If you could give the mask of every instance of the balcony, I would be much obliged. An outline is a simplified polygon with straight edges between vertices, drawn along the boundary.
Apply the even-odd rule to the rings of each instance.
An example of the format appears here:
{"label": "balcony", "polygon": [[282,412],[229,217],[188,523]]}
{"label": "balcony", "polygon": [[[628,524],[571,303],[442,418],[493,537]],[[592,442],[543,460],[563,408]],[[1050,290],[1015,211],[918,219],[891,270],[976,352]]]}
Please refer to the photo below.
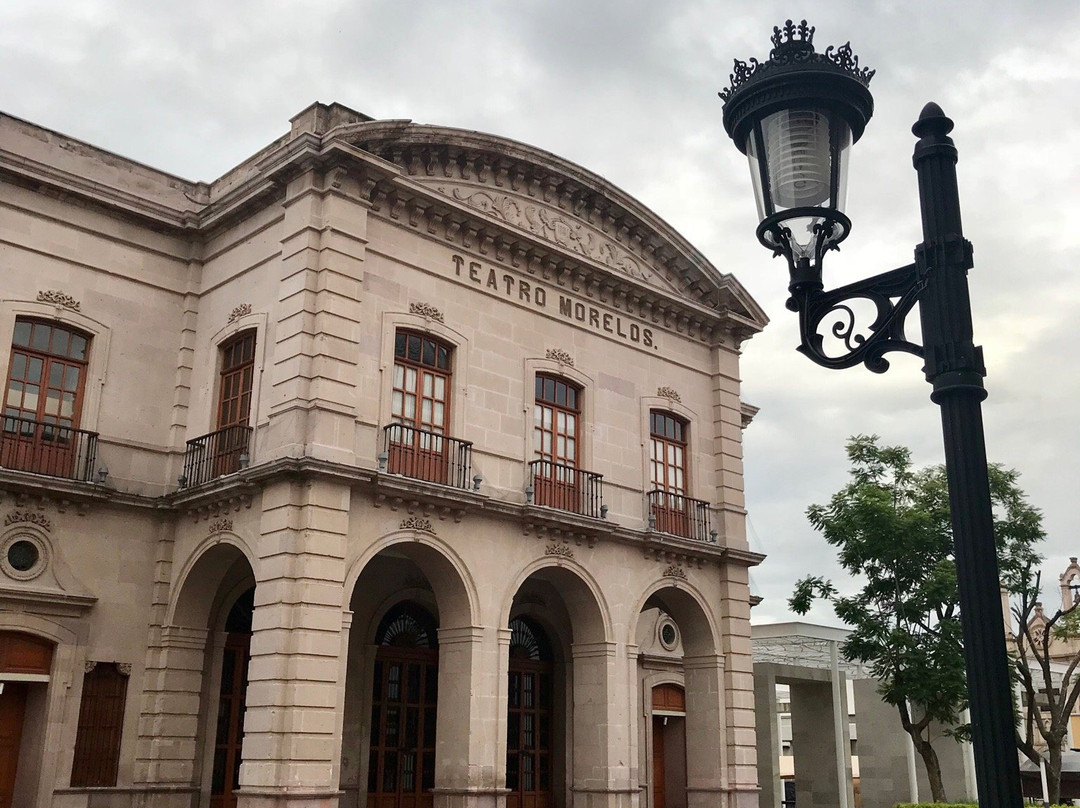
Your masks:
{"label": "balcony", "polygon": [[185,456],[181,487],[196,486],[221,476],[237,472],[245,465],[249,457],[249,449],[252,427],[241,425],[232,425],[188,441]]}
{"label": "balcony", "polygon": [[657,489],[647,492],[649,524],[651,528],[659,532],[703,542],[715,542],[711,532],[710,510],[707,502]]}
{"label": "balcony", "polygon": [[602,475],[546,460],[536,460],[529,463],[530,473],[529,485],[533,488],[532,504],[554,508],[594,518],[603,518],[606,511],[603,505],[602,487],[604,479]]}
{"label": "balcony", "polygon": [[88,482],[92,480],[95,464],[98,434],[66,426],[13,416],[3,416],[3,425],[0,434],[0,467],[8,469],[55,477]]}
{"label": "balcony", "polygon": [[386,470],[391,474],[397,474],[428,482],[464,489],[469,489],[471,480],[471,461],[472,443],[432,432],[400,424],[392,424],[384,427],[384,450],[386,457]]}

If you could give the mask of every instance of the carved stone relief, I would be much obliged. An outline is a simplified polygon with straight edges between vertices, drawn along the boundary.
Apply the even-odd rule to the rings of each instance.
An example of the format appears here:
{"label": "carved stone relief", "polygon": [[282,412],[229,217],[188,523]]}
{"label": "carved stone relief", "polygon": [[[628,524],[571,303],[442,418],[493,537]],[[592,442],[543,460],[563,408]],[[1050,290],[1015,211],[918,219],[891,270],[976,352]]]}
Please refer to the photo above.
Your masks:
{"label": "carved stone relief", "polygon": [[511,195],[459,186],[437,185],[436,190],[493,218],[536,234],[556,244],[614,269],[638,280],[652,283],[653,275],[642,262],[612,240],[593,228],[556,210],[529,202]]}
{"label": "carved stone relief", "polygon": [[43,290],[38,292],[36,300],[39,302],[51,303],[77,312],[81,310],[81,303],[68,294],[55,290]]}

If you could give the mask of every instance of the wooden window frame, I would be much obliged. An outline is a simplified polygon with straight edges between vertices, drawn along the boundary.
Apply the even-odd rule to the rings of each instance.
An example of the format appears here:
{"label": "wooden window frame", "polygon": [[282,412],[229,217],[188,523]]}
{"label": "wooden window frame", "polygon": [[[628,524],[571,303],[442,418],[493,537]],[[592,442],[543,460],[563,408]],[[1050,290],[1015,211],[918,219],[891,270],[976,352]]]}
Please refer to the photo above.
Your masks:
{"label": "wooden window frame", "polygon": [[[539,372],[535,375],[534,390],[534,430],[533,447],[534,453],[539,459],[580,469],[581,453],[581,431],[583,388],[576,383],[554,374]],[[573,438],[574,450],[572,458],[566,453],[560,455],[557,449],[559,436]],[[557,427],[559,413],[573,417],[574,428],[572,436],[566,428],[560,432]],[[551,452],[544,453],[542,441],[537,439],[546,432],[551,435]],[[550,430],[546,429],[543,422],[542,411],[545,407],[550,408],[552,413]],[[559,402],[559,392],[563,391],[563,401],[566,402],[573,398],[573,405]]]}
{"label": "wooden window frame", "polygon": [[[255,358],[257,346],[257,331],[253,327],[234,334],[218,346],[219,362],[216,431],[231,426],[249,426],[253,401],[255,369]],[[250,346],[245,355],[241,354],[240,361],[234,361],[233,352],[246,346]],[[226,418],[226,409],[231,406],[237,401],[232,417]],[[239,387],[233,388],[234,380],[239,382]],[[246,406],[242,403],[246,396]]]}
{"label": "wooden window frame", "polygon": [[[667,410],[651,409],[649,413],[649,475],[651,488],[685,497],[690,494],[688,461],[689,447],[689,422],[684,418]],[[676,450],[681,462],[677,465],[669,460],[669,448]],[[681,472],[681,482],[672,479],[675,471]],[[661,468],[661,479],[657,479],[656,468]]]}
{"label": "wooden window frame", "polygon": [[[93,336],[77,328],[61,322],[33,317],[17,317],[12,334],[11,347],[4,397],[4,414],[10,417],[23,418],[48,423],[55,423],[63,428],[80,429],[85,387]],[[18,412],[8,413],[12,384],[32,384],[39,388],[36,405],[32,413],[23,406],[13,407]],[[55,390],[61,394],[74,393],[71,418],[48,414],[45,410],[49,390]],[[67,332],[69,345],[72,337],[78,337],[84,341],[81,359],[52,349],[58,331]],[[58,388],[53,385],[50,380],[54,364],[66,368],[78,368],[78,375],[74,389],[70,389],[63,377]],[[34,335],[38,328],[47,328],[49,332],[48,346],[44,349],[32,346]],[[42,363],[38,380],[30,382],[26,374],[31,361],[36,359]],[[16,353],[28,357],[22,376],[16,378]],[[20,344],[15,341],[20,325],[29,325],[27,344]]]}

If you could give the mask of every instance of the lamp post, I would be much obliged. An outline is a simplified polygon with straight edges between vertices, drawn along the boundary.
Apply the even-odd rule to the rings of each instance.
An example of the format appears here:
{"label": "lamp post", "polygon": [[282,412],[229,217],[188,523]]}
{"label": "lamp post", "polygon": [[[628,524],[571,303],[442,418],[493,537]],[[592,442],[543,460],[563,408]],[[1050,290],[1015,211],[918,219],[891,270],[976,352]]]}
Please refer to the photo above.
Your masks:
{"label": "lamp post", "polygon": [[[789,21],[772,35],[773,48],[767,61],[736,61],[728,89],[722,90],[724,127],[742,153],[748,154],[760,221],[756,234],[763,245],[789,262],[789,309],[799,314],[801,352],[821,366],[838,369],[862,364],[878,374],[888,369],[887,353],[898,350],[922,357],[932,400],[941,407],[979,801],[983,806],[1018,808],[1022,802],[986,459],[981,404],[984,397],[982,349],[973,344],[967,270],[973,266],[971,245],[963,237],[955,167],[957,152],[948,135],[954,124],[935,103],[926,104],[912,130],[918,139],[912,157],[917,174],[924,241],[915,248],[915,263],[825,292],[821,274],[824,256],[848,235],[852,223],[843,212],[849,149],[859,139],[874,110],[868,86],[874,72],[860,67],[848,44],[816,53],[813,44],[814,27]],[[920,304],[922,346],[907,339],[903,324],[916,303]],[[826,318],[840,318],[828,327],[841,349],[827,351],[820,329]],[[872,321],[860,324],[852,302],[868,302],[875,313]]]}

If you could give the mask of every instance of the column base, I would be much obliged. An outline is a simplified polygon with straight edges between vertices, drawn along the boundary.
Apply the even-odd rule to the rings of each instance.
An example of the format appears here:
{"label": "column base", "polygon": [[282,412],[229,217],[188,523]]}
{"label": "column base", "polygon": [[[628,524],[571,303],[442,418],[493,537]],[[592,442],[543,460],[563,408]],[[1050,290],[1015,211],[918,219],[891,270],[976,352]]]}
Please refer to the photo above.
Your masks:
{"label": "column base", "polygon": [[338,808],[341,791],[336,789],[332,790],[295,791],[284,788],[280,789],[253,789],[247,788],[236,792],[237,800],[237,808]]}
{"label": "column base", "polygon": [[573,808],[637,808],[640,804],[641,787],[623,788],[589,788],[571,787]]}
{"label": "column base", "polygon": [[460,789],[436,788],[432,790],[434,808],[505,808],[507,795],[510,789],[501,788],[485,789]]}

